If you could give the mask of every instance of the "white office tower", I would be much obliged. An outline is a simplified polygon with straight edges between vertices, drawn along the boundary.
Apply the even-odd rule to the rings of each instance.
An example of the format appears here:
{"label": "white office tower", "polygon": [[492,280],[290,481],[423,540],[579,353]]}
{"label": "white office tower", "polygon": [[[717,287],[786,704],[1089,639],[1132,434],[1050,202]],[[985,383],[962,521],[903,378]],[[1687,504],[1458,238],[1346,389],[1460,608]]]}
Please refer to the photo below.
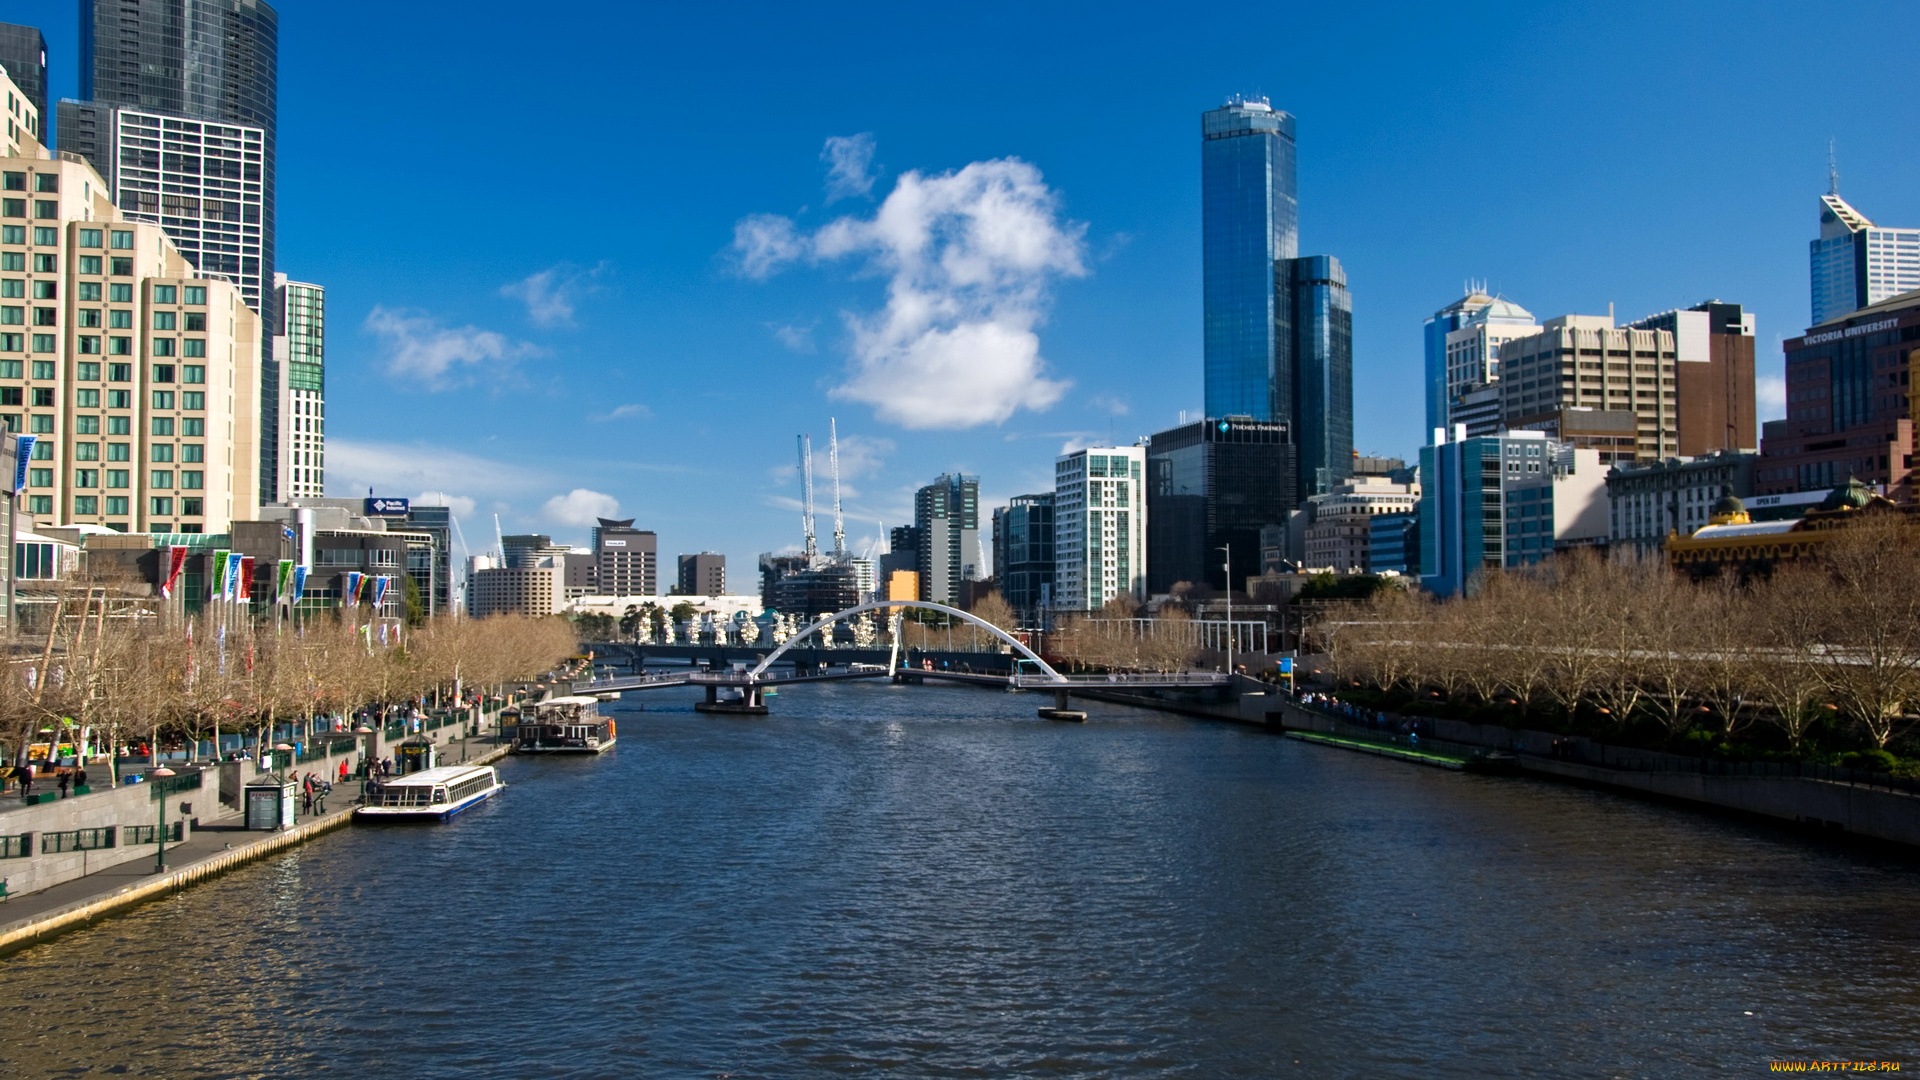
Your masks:
{"label": "white office tower", "polygon": [[1810,242],[1811,324],[1818,326],[1903,292],[1920,289],[1920,229],[1879,228],[1837,194],[1837,175],[1830,192],[1821,197],[1820,238]]}
{"label": "white office tower", "polygon": [[297,499],[325,497],[325,290],[321,286],[288,280],[285,274],[273,275],[280,302],[275,306],[282,321],[272,343],[278,370],[280,407],[279,452],[275,457],[280,474],[277,488],[285,498]]}
{"label": "white office tower", "polygon": [[1057,458],[1054,500],[1055,552],[1055,609],[1066,611],[1094,611],[1124,593],[1142,601],[1147,597],[1145,472],[1146,450],[1144,446],[1085,449]]}

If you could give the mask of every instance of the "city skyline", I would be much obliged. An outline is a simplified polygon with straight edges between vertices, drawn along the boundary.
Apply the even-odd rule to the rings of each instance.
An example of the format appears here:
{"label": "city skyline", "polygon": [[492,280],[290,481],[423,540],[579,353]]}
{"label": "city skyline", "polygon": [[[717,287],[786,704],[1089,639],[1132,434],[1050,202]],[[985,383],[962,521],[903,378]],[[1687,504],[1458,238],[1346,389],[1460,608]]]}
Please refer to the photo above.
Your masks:
{"label": "city skyline", "polygon": [[[1604,313],[1610,300],[1624,321],[1717,296],[1755,312],[1762,385],[1780,376],[1780,343],[1807,325],[1806,250],[1826,176],[1826,139],[1837,139],[1845,198],[1877,222],[1920,222],[1896,117],[1915,92],[1891,72],[1795,73],[1793,57],[1823,21],[1771,12],[1745,13],[1732,30],[1710,10],[1553,14],[1494,7],[1467,21],[1412,12],[1359,45],[1335,15],[1291,15],[1299,39],[1326,43],[1283,62],[1250,45],[1198,45],[1197,28],[1112,29],[1020,70],[1036,46],[1007,45],[987,82],[862,49],[880,40],[854,13],[815,27],[774,14],[714,75],[647,44],[631,60],[633,85],[613,94],[593,63],[566,64],[564,86],[538,80],[485,120],[457,115],[424,135],[395,101],[476,94],[498,75],[399,61],[398,48],[434,27],[455,54],[506,50],[504,6],[450,28],[417,11],[379,11],[390,33],[371,43],[349,31],[375,8],[282,2],[279,265],[329,288],[329,495],[450,493],[477,546],[497,511],[507,532],[545,531],[581,542],[594,515],[634,516],[661,533],[663,552],[722,551],[736,568],[799,539],[790,438],[840,417],[851,547],[910,519],[912,492],[943,472],[979,473],[985,506],[1050,486],[1054,457],[1068,444],[1127,443],[1201,411],[1200,190],[1192,118],[1234,93],[1263,94],[1300,124],[1301,251],[1339,254],[1354,298],[1356,449],[1411,458],[1425,434],[1418,391],[1422,321],[1476,277],[1537,313]],[[1012,158],[1030,167],[1034,206],[1062,246],[985,309],[984,323],[1032,334],[1038,363],[972,427],[924,427],[857,382],[858,344],[844,316],[884,326],[887,254],[871,246],[829,256],[817,247],[763,282],[740,273],[734,229],[753,215],[783,216],[806,239],[837,219],[868,224],[910,172],[930,182]],[[550,145],[607,145],[611,181],[550,192],[542,220],[584,222],[612,201],[618,222],[481,235],[494,188],[474,178],[503,130],[518,126]],[[1583,131],[1564,168],[1407,168],[1408,162],[1459,162],[1470,133],[1496,125],[1519,138]],[[48,35],[52,99],[78,93],[75,5],[26,2],[8,14]],[[1640,41],[1638,55],[1578,88],[1558,84],[1543,58],[1573,43],[1615,36]],[[704,129],[714,97],[750,105],[781,85],[784,116],[749,146]],[[1782,77],[1738,94],[1677,61],[1706,47],[1743,49]],[[1465,73],[1435,63],[1473,24],[1502,24],[1510,38]],[[650,42],[715,32],[700,14],[612,17]],[[380,153],[406,154],[377,190],[348,182],[341,158],[377,164]],[[842,40],[856,61],[831,76],[789,52]],[[1688,134],[1764,115],[1767,138],[1732,142]],[[1849,17],[1895,34],[1915,17],[1898,7],[1859,7]],[[1049,102],[1091,85],[1097,104],[1063,127]],[[1125,59],[1150,50],[1171,62],[1151,79],[1117,79]],[[992,19],[955,29],[954,58],[986,40]],[[1065,16],[1041,11],[1024,24],[1038,41]],[[551,32],[577,41],[586,35],[559,13]],[[1607,141],[1638,141],[1639,154],[1601,153]],[[741,489],[723,504],[705,497],[720,482]],[[350,148],[330,142],[352,116]]]}

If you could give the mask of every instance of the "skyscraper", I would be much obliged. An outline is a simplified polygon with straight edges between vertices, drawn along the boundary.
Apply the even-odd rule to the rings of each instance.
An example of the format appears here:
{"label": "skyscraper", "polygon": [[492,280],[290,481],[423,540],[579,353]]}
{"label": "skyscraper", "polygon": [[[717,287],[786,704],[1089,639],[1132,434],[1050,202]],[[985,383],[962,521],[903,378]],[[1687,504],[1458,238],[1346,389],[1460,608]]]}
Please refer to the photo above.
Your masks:
{"label": "skyscraper", "polygon": [[1007,506],[994,509],[992,520],[992,534],[994,570],[1003,597],[1021,617],[1030,619],[1051,605],[1054,579],[1054,547],[1053,492],[1014,496]]}
{"label": "skyscraper", "polygon": [[[81,100],[59,103],[60,148],[87,156],[106,179],[117,203],[133,220],[160,223],[196,268],[231,279],[269,328],[280,324],[273,284],[275,233],[275,141],[277,106],[277,12],[262,0],[81,0]],[[260,364],[261,497],[264,502],[279,498],[281,370],[268,340]]]}
{"label": "skyscraper", "polygon": [[36,116],[31,134],[43,144],[48,143],[47,134],[43,128],[48,119],[46,47],[44,37],[37,28],[0,22],[0,65],[34,108]]}
{"label": "skyscraper", "polygon": [[[1147,582],[1150,594],[1169,592],[1176,583],[1187,582],[1222,588],[1260,572],[1260,529],[1285,523],[1296,506],[1295,457],[1297,451],[1285,424],[1226,417],[1190,423],[1153,435],[1147,445],[1146,504],[1148,512],[1147,546],[1151,554]],[[1229,575],[1221,548],[1231,548],[1233,572]]]}
{"label": "skyscraper", "polygon": [[323,497],[325,493],[325,392],[324,369],[325,335],[325,291],[321,286],[288,280],[285,274],[274,274],[277,305],[282,321],[272,342],[280,369],[279,412],[282,417],[281,444],[277,456],[280,470],[279,489],[282,499]]}
{"label": "skyscraper", "polygon": [[1115,448],[1088,448],[1057,458],[1054,497],[1054,607],[1064,611],[1094,611],[1123,595],[1144,601],[1147,597],[1147,508],[1144,487],[1146,447],[1134,446]]}
{"label": "skyscraper", "polygon": [[1427,318],[1424,327],[1427,431],[1450,427],[1460,419],[1455,415],[1462,396],[1492,384],[1499,378],[1499,349],[1507,340],[1532,334],[1539,329],[1532,315],[1515,303],[1488,294],[1483,287],[1470,287],[1464,296]]}
{"label": "skyscraper", "polygon": [[920,578],[920,599],[958,607],[963,597],[961,582],[985,576],[979,536],[978,476],[962,474],[944,474],[916,492],[914,537],[919,547],[917,561]]}
{"label": "skyscraper", "polygon": [[1350,472],[1352,429],[1351,372],[1351,305],[1341,264],[1329,255],[1299,259],[1294,119],[1263,100],[1238,98],[1203,114],[1202,180],[1205,407],[1208,418],[1238,417],[1286,424],[1299,446],[1296,499],[1331,489]]}
{"label": "skyscraper", "polygon": [[1837,194],[1837,172],[1832,175],[1829,193],[1821,197],[1820,237],[1810,242],[1811,324],[1817,326],[1903,292],[1920,289],[1920,229],[1894,229],[1877,227]]}

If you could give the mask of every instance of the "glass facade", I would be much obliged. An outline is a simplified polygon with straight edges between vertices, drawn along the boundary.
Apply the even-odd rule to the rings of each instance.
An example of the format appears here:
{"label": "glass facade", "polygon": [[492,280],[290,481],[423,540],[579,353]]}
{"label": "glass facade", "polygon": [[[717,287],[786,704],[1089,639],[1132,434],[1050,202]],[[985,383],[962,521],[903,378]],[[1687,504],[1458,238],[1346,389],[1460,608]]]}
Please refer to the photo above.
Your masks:
{"label": "glass facade", "polygon": [[1297,504],[1295,451],[1286,424],[1237,418],[1210,419],[1156,434],[1149,442],[1147,455],[1148,593],[1164,593],[1180,582],[1204,583],[1218,589],[1226,586],[1224,547],[1231,546],[1234,581],[1260,573],[1262,527],[1284,524]]}
{"label": "glass facade", "polygon": [[1352,400],[1352,312],[1344,271],[1337,259],[1330,256],[1315,256],[1294,261],[1294,341],[1296,345],[1294,427],[1301,496],[1329,493],[1351,474],[1353,441]]}
{"label": "glass facade", "polygon": [[1920,229],[1891,229],[1878,227],[1839,197],[1835,190],[1821,198],[1820,237],[1810,242],[1811,324],[1815,326],[1847,316],[1858,309],[1920,287]]}
{"label": "glass facade", "polygon": [[979,541],[978,493],[979,479],[975,475],[945,474],[915,492],[915,524],[921,600],[956,606],[961,599],[961,582],[984,576]]}
{"label": "glass facade", "polygon": [[1007,506],[995,509],[993,519],[994,567],[1003,597],[1023,618],[1031,619],[1037,612],[1052,605],[1052,589],[1054,578],[1054,499],[1051,493],[1015,496]]}
{"label": "glass facade", "polygon": [[38,127],[30,132],[37,141],[48,142],[44,128],[48,121],[46,50],[44,37],[37,28],[0,22],[0,65],[33,105],[38,116]]}
{"label": "glass facade", "polygon": [[1297,200],[1293,117],[1261,101],[1235,101],[1203,114],[1202,183],[1205,407],[1209,416],[1241,415],[1267,421],[1285,417],[1285,403],[1274,400],[1288,381],[1276,366],[1279,359],[1276,294],[1284,293],[1286,282],[1275,280],[1276,265],[1297,255]]}

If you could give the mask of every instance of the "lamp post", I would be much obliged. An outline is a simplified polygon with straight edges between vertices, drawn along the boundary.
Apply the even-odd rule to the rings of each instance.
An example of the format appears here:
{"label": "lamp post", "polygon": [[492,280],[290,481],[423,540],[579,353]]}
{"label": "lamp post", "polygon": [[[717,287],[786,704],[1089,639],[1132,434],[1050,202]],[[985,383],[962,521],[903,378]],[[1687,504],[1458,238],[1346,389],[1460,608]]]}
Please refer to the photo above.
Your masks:
{"label": "lamp post", "polygon": [[1234,672],[1233,655],[1233,635],[1231,599],[1232,585],[1231,556],[1231,547],[1229,543],[1220,548],[1226,556],[1223,565],[1225,589],[1226,641],[1226,669],[1230,679]]}
{"label": "lamp post", "polygon": [[[166,797],[163,792],[158,799],[158,828],[156,834],[156,853],[155,874],[166,872],[167,868],[165,861],[165,807]],[[159,767],[149,771],[147,775],[150,783],[156,778],[163,780],[176,775],[174,771],[161,764]]]}

